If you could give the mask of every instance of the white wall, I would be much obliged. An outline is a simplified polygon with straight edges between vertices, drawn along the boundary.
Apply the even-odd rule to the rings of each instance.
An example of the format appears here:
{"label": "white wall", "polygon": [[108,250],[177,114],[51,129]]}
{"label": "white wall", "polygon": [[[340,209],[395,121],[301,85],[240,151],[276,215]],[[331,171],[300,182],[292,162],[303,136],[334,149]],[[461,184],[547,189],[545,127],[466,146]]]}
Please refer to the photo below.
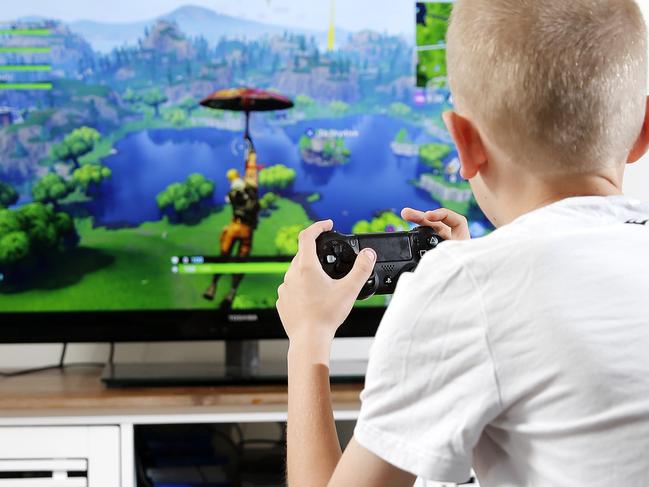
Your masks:
{"label": "white wall", "polygon": [[[119,344],[116,351],[115,359],[119,362],[135,361],[139,362],[180,361],[184,360],[201,361],[223,360],[223,344],[219,342],[186,342],[180,343],[131,344]],[[11,367],[28,367],[58,362],[61,345],[0,345],[0,368]],[[626,194],[649,202],[649,155],[642,160],[628,168],[624,188]],[[104,361],[108,352],[108,346],[103,344],[76,344],[70,346],[67,354],[69,362]],[[340,358],[356,358],[366,356],[371,339],[346,339],[336,341],[333,356]],[[282,360],[286,357],[287,341],[269,341],[262,343],[261,350],[262,359]],[[649,0],[638,0],[648,20],[649,18]]]}
{"label": "white wall", "polygon": [[[637,163],[628,167],[625,181],[624,190],[626,194],[645,200],[649,200],[649,155]],[[638,2],[649,24],[649,0],[638,0]],[[649,85],[648,87],[648,94],[649,92]]]}

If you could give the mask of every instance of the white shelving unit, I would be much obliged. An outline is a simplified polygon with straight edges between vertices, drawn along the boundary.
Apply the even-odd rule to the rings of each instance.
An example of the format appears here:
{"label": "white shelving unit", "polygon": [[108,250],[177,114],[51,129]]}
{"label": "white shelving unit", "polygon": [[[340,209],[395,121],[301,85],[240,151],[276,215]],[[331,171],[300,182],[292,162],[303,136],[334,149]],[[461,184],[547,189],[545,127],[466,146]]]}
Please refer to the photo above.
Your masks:
{"label": "white shelving unit", "polygon": [[[242,408],[206,408],[202,411],[173,410],[152,414],[145,412],[123,414],[107,411],[87,412],[61,411],[41,412],[37,415],[21,415],[17,413],[0,418],[0,472],[53,472],[50,478],[0,479],[0,487],[136,487],[135,472],[134,429],[136,425],[157,424],[259,423],[285,421],[287,414],[285,408],[270,406],[250,406]],[[356,420],[359,410],[352,408],[341,408],[334,413],[337,420]],[[70,472],[85,472],[87,477],[68,476]]]}

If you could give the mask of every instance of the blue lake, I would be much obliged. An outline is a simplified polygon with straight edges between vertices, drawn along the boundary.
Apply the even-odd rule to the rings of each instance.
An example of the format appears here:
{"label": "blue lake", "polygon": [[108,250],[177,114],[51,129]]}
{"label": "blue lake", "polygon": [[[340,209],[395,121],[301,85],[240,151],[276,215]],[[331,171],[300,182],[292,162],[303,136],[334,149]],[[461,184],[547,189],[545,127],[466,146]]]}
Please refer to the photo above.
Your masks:
{"label": "blue lake", "polygon": [[[419,143],[438,142],[421,128],[383,115],[353,116],[335,120],[311,120],[284,127],[263,122],[253,123],[251,130],[261,165],[283,164],[296,170],[297,176],[292,191],[305,196],[317,192],[321,194],[321,200],[306,206],[312,218],[334,219],[336,229],[346,232],[359,220],[372,218],[377,211],[390,209],[398,212],[404,206],[428,209],[440,206],[429,194],[414,187],[410,182],[426,170],[416,158],[404,159],[393,155],[389,145],[401,128],[407,128],[411,137]],[[213,128],[193,128],[180,130],[167,129],[146,131],[130,134],[116,144],[117,153],[104,159],[104,164],[111,168],[114,176],[103,184],[101,193],[93,206],[97,224],[111,226],[134,225],[161,218],[155,197],[170,184],[184,180],[189,174],[198,172],[216,182],[215,203],[222,204],[229,187],[225,174],[229,168],[243,168],[242,134]],[[358,130],[358,136],[345,139],[352,155],[348,163],[340,167],[324,168],[308,165],[301,160],[297,141],[310,129]]]}

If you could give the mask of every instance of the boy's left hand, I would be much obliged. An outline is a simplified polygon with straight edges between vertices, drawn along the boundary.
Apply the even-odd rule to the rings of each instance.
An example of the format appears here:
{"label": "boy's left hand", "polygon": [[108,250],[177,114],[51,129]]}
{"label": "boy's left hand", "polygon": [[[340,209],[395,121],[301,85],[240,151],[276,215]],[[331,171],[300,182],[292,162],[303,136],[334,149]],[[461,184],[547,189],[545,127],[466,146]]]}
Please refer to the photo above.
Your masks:
{"label": "boy's left hand", "polygon": [[316,253],[316,239],[322,233],[332,229],[334,223],[330,220],[315,223],[299,234],[299,250],[285,276],[284,282],[278,289],[278,300],[276,305],[285,330],[291,342],[297,342],[309,344],[325,343],[329,346],[337,330],[349,314],[360,291],[372,272],[377,257],[372,249],[364,249],[357,257],[353,268],[348,275],[339,280],[332,279],[323,270]]}

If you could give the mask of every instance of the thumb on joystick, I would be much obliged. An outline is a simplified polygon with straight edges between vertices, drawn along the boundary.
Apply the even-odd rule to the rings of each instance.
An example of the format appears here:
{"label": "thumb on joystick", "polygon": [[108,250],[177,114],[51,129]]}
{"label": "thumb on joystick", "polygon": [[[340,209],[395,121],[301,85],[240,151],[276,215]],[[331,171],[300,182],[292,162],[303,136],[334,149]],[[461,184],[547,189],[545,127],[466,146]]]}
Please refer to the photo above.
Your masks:
{"label": "thumb on joystick", "polygon": [[361,251],[356,258],[352,269],[342,280],[348,285],[355,296],[359,293],[373,272],[375,263],[377,259],[377,255],[373,249],[368,248]]}

